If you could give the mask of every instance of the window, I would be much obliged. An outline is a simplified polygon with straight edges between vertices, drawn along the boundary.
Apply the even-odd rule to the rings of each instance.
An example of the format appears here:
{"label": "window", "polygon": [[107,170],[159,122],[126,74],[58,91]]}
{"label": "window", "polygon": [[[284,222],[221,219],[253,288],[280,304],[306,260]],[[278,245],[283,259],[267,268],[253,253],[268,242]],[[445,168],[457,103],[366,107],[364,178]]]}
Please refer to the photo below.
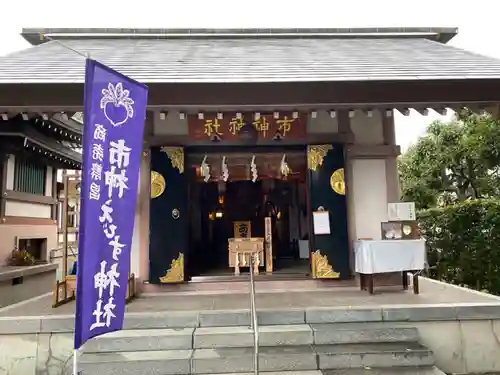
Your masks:
{"label": "window", "polygon": [[76,223],[75,216],[76,212],[75,207],[69,204],[68,204],[67,208],[68,220],[68,227],[72,228],[76,227]]}
{"label": "window", "polygon": [[45,238],[18,238],[18,250],[24,250],[30,253],[34,258],[38,262],[46,260],[47,252],[46,253],[47,239]]}
{"label": "window", "polygon": [[45,195],[46,167],[28,160],[20,158],[16,156],[15,162],[14,181],[14,190],[20,192],[39,195]]}

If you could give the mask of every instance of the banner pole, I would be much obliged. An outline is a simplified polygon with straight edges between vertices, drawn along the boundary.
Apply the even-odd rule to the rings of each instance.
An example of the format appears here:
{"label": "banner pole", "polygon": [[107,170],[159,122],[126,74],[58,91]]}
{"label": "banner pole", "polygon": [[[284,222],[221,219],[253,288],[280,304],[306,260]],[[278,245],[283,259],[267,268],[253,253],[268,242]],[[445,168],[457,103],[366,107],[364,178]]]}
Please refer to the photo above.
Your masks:
{"label": "banner pole", "polygon": [[72,374],[74,375],[78,375],[78,351],[79,350],[75,349],[73,355],[73,370]]}

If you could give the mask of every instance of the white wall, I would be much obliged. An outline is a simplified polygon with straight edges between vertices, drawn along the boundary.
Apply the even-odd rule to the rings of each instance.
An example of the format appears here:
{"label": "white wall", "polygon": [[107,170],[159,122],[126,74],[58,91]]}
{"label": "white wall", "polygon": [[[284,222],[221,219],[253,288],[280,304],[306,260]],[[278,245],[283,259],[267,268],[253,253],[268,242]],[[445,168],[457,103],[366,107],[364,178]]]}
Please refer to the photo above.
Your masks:
{"label": "white wall", "polygon": [[320,133],[338,133],[338,122],[337,118],[331,118],[329,111],[317,111],[317,116],[315,119],[309,116],[307,127],[307,131],[309,134]]}
{"label": "white wall", "polygon": [[352,171],[352,182],[350,187],[353,198],[354,207],[355,239],[360,238],[364,238],[381,239],[381,222],[387,221],[387,196],[386,173],[386,164],[384,159],[356,159],[351,161]]}
{"label": "white wall", "polygon": [[169,111],[166,116],[166,120],[160,120],[160,112],[155,112],[154,117],[154,123],[153,127],[154,131],[154,135],[188,135],[188,127],[187,114],[182,121],[179,117],[179,112],[175,111]]}
{"label": "white wall", "polygon": [[362,110],[354,110],[354,117],[350,118],[351,129],[355,137],[356,144],[371,145],[379,145],[384,143],[382,119],[382,112],[377,110],[372,112],[372,117],[368,117]]}
{"label": "white wall", "polygon": [[34,203],[30,203],[6,200],[5,205],[5,215],[8,216],[26,217],[39,218],[51,218],[51,206],[49,205]]}

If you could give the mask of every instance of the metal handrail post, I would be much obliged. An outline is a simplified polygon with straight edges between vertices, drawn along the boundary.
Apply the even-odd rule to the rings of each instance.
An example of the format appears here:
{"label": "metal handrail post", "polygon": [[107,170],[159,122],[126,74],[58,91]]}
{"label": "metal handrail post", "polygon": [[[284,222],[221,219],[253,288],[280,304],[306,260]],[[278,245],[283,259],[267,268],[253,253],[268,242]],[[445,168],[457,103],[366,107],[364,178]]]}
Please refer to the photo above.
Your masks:
{"label": "metal handrail post", "polygon": [[254,375],[259,375],[259,346],[258,325],[256,307],[255,294],[254,273],[253,275],[254,269],[254,262],[255,262],[253,254],[251,254],[250,259],[250,286],[251,308],[251,326],[253,331],[254,339]]}

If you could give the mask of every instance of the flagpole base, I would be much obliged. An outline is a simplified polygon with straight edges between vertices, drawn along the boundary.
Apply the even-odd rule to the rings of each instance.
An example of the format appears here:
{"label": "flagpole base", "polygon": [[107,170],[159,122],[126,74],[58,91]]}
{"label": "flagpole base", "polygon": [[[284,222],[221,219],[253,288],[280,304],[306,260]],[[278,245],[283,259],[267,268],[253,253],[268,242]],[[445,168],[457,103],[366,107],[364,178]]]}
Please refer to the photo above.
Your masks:
{"label": "flagpole base", "polygon": [[78,371],[78,350],[75,349],[73,353],[73,368],[72,375],[79,375],[80,373]]}

